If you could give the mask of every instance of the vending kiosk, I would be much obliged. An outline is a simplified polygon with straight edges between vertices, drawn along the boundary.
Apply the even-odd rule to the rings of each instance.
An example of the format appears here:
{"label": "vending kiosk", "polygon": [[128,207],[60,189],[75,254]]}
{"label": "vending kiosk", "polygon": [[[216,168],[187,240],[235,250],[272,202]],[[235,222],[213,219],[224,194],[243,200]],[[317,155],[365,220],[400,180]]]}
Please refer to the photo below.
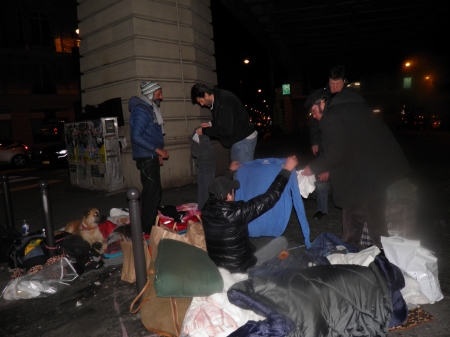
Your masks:
{"label": "vending kiosk", "polygon": [[72,185],[80,187],[109,192],[117,191],[124,189],[123,175],[122,171],[117,117],[103,118],[70,123],[65,123],[65,137],[68,153],[70,177]]}

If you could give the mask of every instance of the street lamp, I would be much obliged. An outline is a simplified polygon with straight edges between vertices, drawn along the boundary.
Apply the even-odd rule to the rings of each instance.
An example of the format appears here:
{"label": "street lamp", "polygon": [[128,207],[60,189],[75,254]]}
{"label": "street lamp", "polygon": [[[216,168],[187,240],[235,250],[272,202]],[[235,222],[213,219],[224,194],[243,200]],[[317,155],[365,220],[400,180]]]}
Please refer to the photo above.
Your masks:
{"label": "street lamp", "polygon": [[243,62],[245,63],[243,64],[248,64],[251,62],[247,59],[246,58]]}

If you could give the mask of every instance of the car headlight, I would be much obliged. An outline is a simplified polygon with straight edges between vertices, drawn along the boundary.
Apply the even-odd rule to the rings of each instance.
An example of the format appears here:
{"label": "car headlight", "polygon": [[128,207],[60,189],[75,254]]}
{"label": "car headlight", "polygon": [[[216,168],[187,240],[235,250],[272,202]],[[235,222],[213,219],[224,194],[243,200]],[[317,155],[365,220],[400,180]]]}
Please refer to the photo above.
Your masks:
{"label": "car headlight", "polygon": [[67,157],[68,153],[69,152],[65,149],[61,150],[60,150],[56,152],[58,158],[62,158]]}

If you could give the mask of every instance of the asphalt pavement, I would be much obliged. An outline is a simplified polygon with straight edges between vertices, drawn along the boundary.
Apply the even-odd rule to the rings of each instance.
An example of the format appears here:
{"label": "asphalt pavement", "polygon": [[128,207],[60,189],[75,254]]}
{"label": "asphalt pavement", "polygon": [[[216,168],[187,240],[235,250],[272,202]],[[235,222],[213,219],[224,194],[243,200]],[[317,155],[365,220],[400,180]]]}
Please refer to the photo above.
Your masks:
{"label": "asphalt pavement", "polygon": [[[9,301],[0,298],[0,336],[7,336],[122,336],[156,336],[145,329],[140,320],[139,315],[131,314],[129,310],[130,305],[136,295],[136,285],[121,281],[121,260],[110,259],[101,269],[83,274],[62,291],[45,298]],[[435,252],[439,262],[439,277],[444,300],[421,307],[434,316],[434,322],[422,324],[412,330],[391,332],[388,336],[448,336],[450,329],[448,318],[450,314],[450,265],[448,261],[450,242],[448,231],[449,224],[450,178],[450,162],[438,158],[433,163],[433,157],[428,152],[428,145],[437,139],[440,143],[435,151],[442,154],[450,144],[449,134],[426,133],[407,133],[399,135],[399,140],[412,164],[415,169],[411,179],[419,187],[420,197],[424,203],[419,210],[419,227],[417,232],[428,247]],[[125,191],[115,194],[107,194],[71,186],[67,173],[63,170],[48,172],[48,177],[60,181],[49,186],[49,191],[52,221],[55,229],[61,228],[69,221],[81,218],[85,208],[96,207],[106,216],[112,208],[128,208],[128,202]],[[43,227],[42,199],[36,185],[34,188],[18,189],[11,193],[13,210],[16,227],[20,230],[20,219],[27,219],[33,232]],[[280,137],[267,137],[259,142],[255,154],[257,158],[282,157],[296,153],[302,165],[310,159],[304,136],[291,135]],[[312,240],[319,234],[326,231],[339,236],[341,232],[341,209],[333,207],[332,195],[329,194],[329,214],[319,221],[311,219],[316,210],[314,195],[304,200],[305,211],[309,222]],[[175,205],[197,201],[197,184],[164,189],[161,205]],[[294,209],[284,235],[288,239],[289,247],[303,246],[303,236]],[[4,263],[0,268],[0,289],[4,288],[12,275]],[[258,247],[266,243],[270,238],[252,238],[253,243]],[[5,225],[5,212],[3,207],[0,211],[0,224]],[[427,165],[423,162],[423,158],[427,158]],[[434,177],[439,174],[439,179]]]}

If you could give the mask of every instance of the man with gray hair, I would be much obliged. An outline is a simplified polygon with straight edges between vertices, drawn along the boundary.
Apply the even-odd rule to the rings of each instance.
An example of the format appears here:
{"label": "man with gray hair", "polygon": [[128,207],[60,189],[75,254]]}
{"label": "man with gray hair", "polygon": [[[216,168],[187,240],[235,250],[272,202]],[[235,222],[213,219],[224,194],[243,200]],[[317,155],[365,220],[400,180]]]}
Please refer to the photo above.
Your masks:
{"label": "man with gray hair", "polygon": [[152,225],[154,225],[162,195],[162,189],[160,175],[160,168],[163,164],[163,160],[169,158],[169,153],[164,148],[164,137],[163,121],[160,110],[160,103],[163,99],[162,88],[157,82],[145,81],[140,84],[142,94],[140,98],[134,96],[130,98],[128,106],[130,113],[130,130],[133,154],[133,158],[136,162],[136,166],[140,172],[140,177],[142,185],[141,200],[142,216],[141,214],[142,228],[143,232],[150,233]]}

